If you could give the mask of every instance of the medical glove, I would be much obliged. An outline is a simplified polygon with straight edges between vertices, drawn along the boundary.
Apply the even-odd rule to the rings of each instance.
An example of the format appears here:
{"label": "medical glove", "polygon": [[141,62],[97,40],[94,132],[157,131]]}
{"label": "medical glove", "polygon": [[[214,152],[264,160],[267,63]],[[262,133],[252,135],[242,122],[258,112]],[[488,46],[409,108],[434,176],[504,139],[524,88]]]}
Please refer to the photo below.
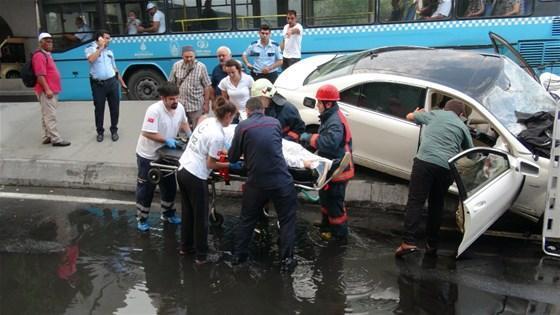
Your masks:
{"label": "medical glove", "polygon": [[229,163],[229,170],[232,171],[240,171],[244,166],[244,162],[242,161],[236,161],[238,162]]}
{"label": "medical glove", "polygon": [[300,142],[306,142],[306,143],[310,141],[311,135],[310,133],[305,132],[300,135]]}
{"label": "medical glove", "polygon": [[174,138],[169,138],[165,140],[165,144],[168,148],[175,149],[177,144],[176,139]]}

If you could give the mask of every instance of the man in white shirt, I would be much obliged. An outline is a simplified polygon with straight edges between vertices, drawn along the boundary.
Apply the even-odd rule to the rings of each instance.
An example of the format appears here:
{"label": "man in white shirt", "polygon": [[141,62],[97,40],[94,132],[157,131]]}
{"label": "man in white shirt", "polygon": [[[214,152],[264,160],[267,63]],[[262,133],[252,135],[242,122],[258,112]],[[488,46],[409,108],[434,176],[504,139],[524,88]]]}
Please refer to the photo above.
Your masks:
{"label": "man in white shirt", "polygon": [[429,19],[444,19],[449,17],[451,10],[451,4],[452,6],[451,0],[439,0],[439,2],[438,6],[436,10]]}
{"label": "man in white shirt", "polygon": [[77,16],[75,20],[75,24],[77,31],[75,34],[66,34],[65,37],[69,40],[82,43],[82,42],[86,42],[92,39],[92,35],[91,28],[86,24],[82,16]]}
{"label": "man in white shirt", "polygon": [[149,1],[146,8],[147,12],[152,16],[152,22],[151,26],[147,28],[140,26],[137,27],[139,33],[145,32],[150,33],[165,33],[166,29],[166,25],[165,14],[157,8],[155,4]]}
{"label": "man in white shirt", "polygon": [[[164,83],[158,90],[161,100],[148,107],[142,126],[142,131],[139,137],[136,150],[138,173],[136,193],[137,223],[137,229],[143,232],[149,231],[150,227],[147,221],[155,187],[148,179],[148,172],[150,168],[150,162],[158,159],[157,150],[164,145],[173,149],[177,146],[175,138],[180,130],[190,134],[190,129],[183,106],[178,103],[179,88],[171,83]],[[160,189],[162,213],[161,220],[172,224],[180,224],[181,220],[176,214],[174,203],[177,188],[176,183],[176,177],[174,173],[168,176],[162,176],[159,185]]]}
{"label": "man in white shirt", "polygon": [[283,59],[282,70],[286,69],[293,64],[301,60],[301,45],[303,33],[303,29],[300,23],[297,23],[297,14],[295,10],[288,10],[287,15],[287,24],[284,26],[282,34],[283,35],[283,39],[280,46],[283,52]]}

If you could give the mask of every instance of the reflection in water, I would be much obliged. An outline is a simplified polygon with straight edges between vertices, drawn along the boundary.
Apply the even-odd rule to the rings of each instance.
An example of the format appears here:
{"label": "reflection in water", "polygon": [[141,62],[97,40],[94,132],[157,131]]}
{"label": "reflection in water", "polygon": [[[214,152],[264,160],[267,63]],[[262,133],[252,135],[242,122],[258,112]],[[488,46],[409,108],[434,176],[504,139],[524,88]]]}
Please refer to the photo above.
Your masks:
{"label": "reflection in water", "polygon": [[[352,229],[348,244],[327,244],[320,240],[315,227],[303,220],[298,222],[296,253],[299,263],[292,275],[278,273],[277,229],[272,221],[268,225],[269,239],[251,247],[251,261],[245,266],[233,268],[229,260],[236,217],[227,216],[223,229],[211,231],[210,240],[211,250],[221,254],[222,258],[215,264],[197,266],[190,256],[182,257],[177,254],[178,234],[176,225],[160,225],[147,234],[136,233],[134,211],[93,208],[76,210],[60,208],[54,214],[39,210],[38,204],[17,209],[20,218],[30,215],[33,219],[13,220],[14,212],[0,211],[0,236],[29,243],[54,242],[60,250],[52,253],[50,245],[39,254],[40,246],[34,246],[33,254],[9,252],[15,247],[0,247],[0,314],[225,314],[318,314],[370,313],[377,314],[485,314],[508,310],[507,314],[524,314],[528,308],[545,314],[554,312],[558,294],[558,262],[538,265],[538,261],[526,260],[519,262],[498,257],[456,262],[453,258],[425,259],[419,254],[402,261],[394,259],[392,251],[393,237],[386,234]],[[522,290],[500,291],[504,287],[527,286],[528,282],[548,289],[535,292],[527,300],[518,296]]]}

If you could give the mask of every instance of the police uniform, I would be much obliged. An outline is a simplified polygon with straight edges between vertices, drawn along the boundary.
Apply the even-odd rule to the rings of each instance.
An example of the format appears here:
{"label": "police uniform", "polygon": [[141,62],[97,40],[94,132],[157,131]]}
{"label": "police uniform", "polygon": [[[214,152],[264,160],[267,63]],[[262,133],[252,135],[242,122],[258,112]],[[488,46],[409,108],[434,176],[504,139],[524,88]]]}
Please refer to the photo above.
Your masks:
{"label": "police uniform", "polygon": [[237,162],[243,154],[247,170],[248,178],[245,184],[244,188],[240,221],[236,232],[235,247],[235,254],[238,259],[243,260],[247,259],[249,243],[255,226],[263,207],[268,200],[272,201],[277,212],[280,225],[280,254],[282,261],[292,260],[294,248],[297,199],[292,177],[288,170],[282,151],[282,134],[280,124],[275,118],[265,116],[262,112],[253,112],[248,118],[237,125],[228,156],[230,162]]}
{"label": "police uniform", "polygon": [[[119,83],[117,76],[115,58],[113,52],[106,46],[101,52],[99,57],[92,63],[90,63],[90,82],[95,110],[95,122],[97,134],[101,136],[104,132],[104,119],[105,101],[107,100],[109,107],[111,120],[111,124],[110,128],[111,134],[116,134],[118,127],[120,97],[119,92]],[[99,46],[95,42],[84,50],[87,58],[98,50]]]}
{"label": "police uniform", "polygon": [[283,57],[278,43],[272,40],[269,40],[268,44],[264,46],[261,44],[260,40],[251,43],[248,47],[243,53],[245,56],[253,58],[251,73],[252,77],[256,80],[261,78],[265,78],[274,83],[278,76],[278,69],[273,70],[267,74],[262,73],[262,68],[273,65],[277,61],[283,59]]}

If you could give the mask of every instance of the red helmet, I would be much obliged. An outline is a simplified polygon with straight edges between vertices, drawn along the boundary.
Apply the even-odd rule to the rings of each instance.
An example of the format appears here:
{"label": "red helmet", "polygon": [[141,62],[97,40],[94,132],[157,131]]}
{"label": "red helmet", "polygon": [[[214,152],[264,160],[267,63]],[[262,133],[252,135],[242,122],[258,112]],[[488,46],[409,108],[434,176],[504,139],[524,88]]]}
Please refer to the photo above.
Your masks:
{"label": "red helmet", "polygon": [[322,86],[317,90],[316,95],[316,99],[322,101],[336,101],[340,100],[340,96],[338,90],[334,85],[328,84]]}

